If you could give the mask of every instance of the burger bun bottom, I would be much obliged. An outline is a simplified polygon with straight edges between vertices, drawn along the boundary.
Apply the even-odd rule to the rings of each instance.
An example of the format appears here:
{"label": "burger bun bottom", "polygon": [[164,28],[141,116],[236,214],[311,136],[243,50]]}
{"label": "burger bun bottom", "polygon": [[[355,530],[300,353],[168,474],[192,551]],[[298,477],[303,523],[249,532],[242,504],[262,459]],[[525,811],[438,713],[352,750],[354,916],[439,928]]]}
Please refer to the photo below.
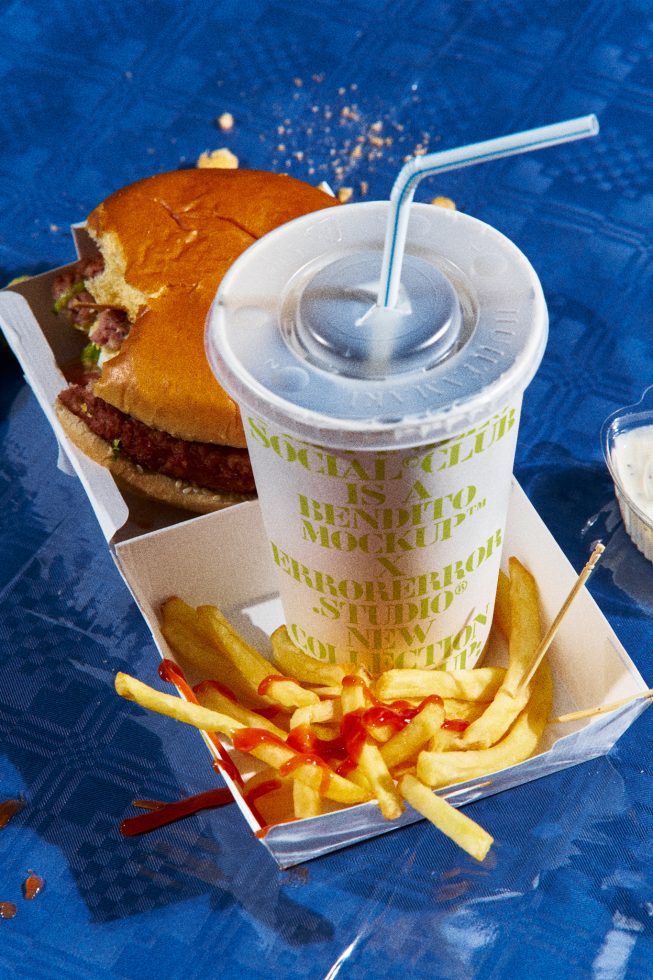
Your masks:
{"label": "burger bun bottom", "polygon": [[61,402],[56,402],[56,413],[65,432],[78,449],[94,460],[110,470],[119,487],[131,491],[139,496],[199,514],[209,513],[245,501],[255,499],[255,494],[240,494],[227,491],[215,491],[164,475],[142,469],[127,458],[120,455],[115,456],[109,443],[91,431],[84,422],[66,408]]}

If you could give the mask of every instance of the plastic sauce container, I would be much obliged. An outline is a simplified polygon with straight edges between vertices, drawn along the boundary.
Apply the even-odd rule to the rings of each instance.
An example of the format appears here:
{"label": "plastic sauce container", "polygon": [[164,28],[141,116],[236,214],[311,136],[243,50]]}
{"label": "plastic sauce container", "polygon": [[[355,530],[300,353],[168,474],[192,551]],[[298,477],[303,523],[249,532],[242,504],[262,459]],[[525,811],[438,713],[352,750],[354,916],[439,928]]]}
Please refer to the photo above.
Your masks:
{"label": "plastic sauce container", "polygon": [[615,492],[626,530],[636,546],[649,561],[653,561],[653,385],[645,390],[639,402],[631,406],[620,408],[606,419],[602,428],[602,441],[604,456],[615,485]]}

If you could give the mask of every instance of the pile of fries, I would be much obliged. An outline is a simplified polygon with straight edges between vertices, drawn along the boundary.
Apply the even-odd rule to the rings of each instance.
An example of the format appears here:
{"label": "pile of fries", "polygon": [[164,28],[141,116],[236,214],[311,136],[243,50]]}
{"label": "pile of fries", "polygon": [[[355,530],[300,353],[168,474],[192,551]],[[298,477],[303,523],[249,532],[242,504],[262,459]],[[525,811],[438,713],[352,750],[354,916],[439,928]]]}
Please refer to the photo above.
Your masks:
{"label": "pile of fries", "polygon": [[[176,596],[166,601],[161,608],[161,629],[179,664],[170,675],[187,699],[165,694],[121,672],[114,683],[119,694],[147,708],[228,739],[236,751],[251,754],[262,766],[242,787],[244,797],[263,824],[315,816],[323,812],[375,800],[387,820],[398,818],[406,802],[480,862],[494,842],[490,834],[432,790],[480,778],[526,759],[535,752],[552,706],[552,677],[545,658],[529,683],[523,684],[541,639],[538,593],[534,579],[517,559],[509,558],[509,574],[500,577],[495,608],[495,623],[508,642],[508,666],[453,671],[392,668],[373,679],[364,668],[319,662],[297,649],[283,626],[271,636],[272,662],[247,643],[214,605],[193,608]],[[185,673],[204,680],[192,688],[184,680]]]}

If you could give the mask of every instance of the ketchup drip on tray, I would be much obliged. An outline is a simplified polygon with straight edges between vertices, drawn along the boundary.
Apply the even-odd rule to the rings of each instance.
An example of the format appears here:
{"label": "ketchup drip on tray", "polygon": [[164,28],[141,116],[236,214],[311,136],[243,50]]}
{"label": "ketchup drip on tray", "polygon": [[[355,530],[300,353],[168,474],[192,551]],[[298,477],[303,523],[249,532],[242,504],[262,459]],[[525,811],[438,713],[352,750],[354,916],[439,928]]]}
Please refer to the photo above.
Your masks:
{"label": "ketchup drip on tray", "polygon": [[0,901],[0,919],[13,919],[17,913],[17,907],[15,903],[10,901]]}
{"label": "ketchup drip on tray", "polygon": [[[193,690],[186,680],[182,671],[172,660],[164,659],[159,666],[159,676],[163,681],[175,684],[188,701],[199,705],[199,702]],[[219,755],[222,767],[229,776],[236,782],[242,785],[243,781],[236,767],[233,763],[223,745],[214,733],[206,733]]]}

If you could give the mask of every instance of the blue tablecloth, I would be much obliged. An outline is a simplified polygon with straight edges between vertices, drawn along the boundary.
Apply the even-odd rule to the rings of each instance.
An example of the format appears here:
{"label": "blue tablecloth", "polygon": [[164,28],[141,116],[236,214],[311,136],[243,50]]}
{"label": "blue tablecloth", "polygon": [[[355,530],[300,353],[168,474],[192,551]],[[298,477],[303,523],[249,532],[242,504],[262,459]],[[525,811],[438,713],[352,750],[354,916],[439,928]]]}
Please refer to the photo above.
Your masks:
{"label": "blue tablecloth", "polygon": [[[0,10],[2,103],[0,118],[0,260],[2,281],[51,268],[75,257],[68,229],[111,191],[147,174],[192,164],[202,151],[228,145],[245,166],[279,170],[353,189],[356,198],[385,198],[404,157],[596,111],[603,129],[597,139],[449,174],[420,185],[418,200],[442,194],[508,235],[527,254],[541,277],[551,315],[550,342],[541,368],[526,394],[515,472],[568,557],[580,569],[598,536],[608,545],[590,588],[643,675],[653,684],[653,569],[625,536],[600,450],[599,429],[606,414],[635,400],[653,379],[652,124],[653,10],[648,0],[498,0],[471,2],[237,0],[213,3],[130,0],[91,4],[73,0],[14,0]],[[0,349],[0,798],[23,797],[26,806],[0,833],[0,900],[17,903],[16,918],[0,921],[0,976],[61,978],[332,977],[336,976],[650,978],[653,948],[653,712],[646,712],[606,757],[472,805],[469,812],[492,832],[497,842],[488,861],[479,866],[423,822],[285,872],[256,844],[234,806],[203,814],[142,838],[123,840],[116,829],[136,796],[175,799],[215,784],[198,735],[116,698],[111,681],[120,668],[156,683],[157,653],[140,614],[115,568],[80,484],[56,469],[56,441],[8,349]],[[44,878],[45,890],[29,903],[20,889],[30,870]],[[215,119],[225,111],[234,114],[234,129],[221,132]],[[352,157],[359,136],[365,153]]]}

